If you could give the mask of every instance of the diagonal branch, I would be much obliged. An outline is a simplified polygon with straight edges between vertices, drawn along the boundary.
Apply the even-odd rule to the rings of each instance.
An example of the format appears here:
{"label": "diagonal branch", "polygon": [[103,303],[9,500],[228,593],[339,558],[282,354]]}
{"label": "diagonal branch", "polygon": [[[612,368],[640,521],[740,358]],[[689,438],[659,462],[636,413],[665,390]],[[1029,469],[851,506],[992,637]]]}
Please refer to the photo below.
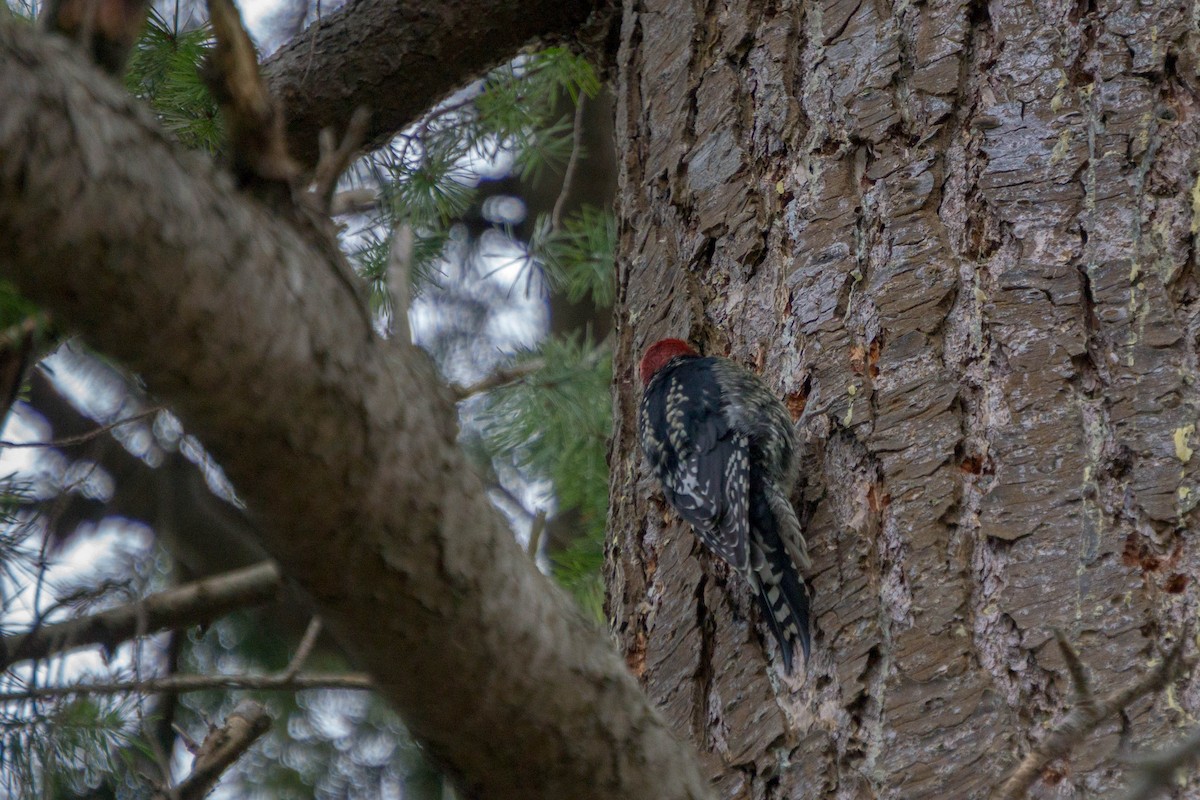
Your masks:
{"label": "diagonal branch", "polygon": [[166,410],[164,406],[154,406],[106,424],[99,425],[86,433],[61,438],[49,441],[16,442],[0,440],[0,448],[11,448],[15,449],[32,448],[58,449],[87,443],[117,428],[155,416],[160,412]]}
{"label": "diagonal branch", "polygon": [[107,695],[172,693],[179,694],[220,689],[230,690],[279,691],[292,692],[307,689],[332,689],[369,690],[375,688],[369,676],[361,673],[299,673],[290,675],[284,672],[275,674],[214,675],[175,675],[130,681],[106,682],[86,682],[75,684],[37,687],[0,693],[0,704],[30,700],[81,695]]}
{"label": "diagonal branch", "polygon": [[1066,756],[1079,745],[1103,722],[1141,698],[1160,691],[1172,680],[1192,666],[1182,658],[1183,647],[1187,637],[1181,636],[1175,646],[1157,667],[1138,681],[1124,689],[1114,691],[1101,698],[1095,698],[1091,691],[1086,672],[1076,652],[1061,632],[1055,631],[1056,640],[1066,662],[1072,682],[1073,705],[1063,720],[1056,726],[1027,754],[1001,787],[997,796],[1001,800],[1017,800],[1023,796],[1052,761]]}
{"label": "diagonal branch", "polygon": [[1159,796],[1172,788],[1182,769],[1188,767],[1200,757],[1200,726],[1192,730],[1185,738],[1173,746],[1164,748],[1142,758],[1135,763],[1135,769],[1130,784],[1130,790],[1123,800],[1146,800]]}
{"label": "diagonal branch", "polygon": [[335,143],[333,129],[327,128],[322,131],[319,138],[321,156],[316,166],[313,178],[313,192],[318,208],[332,215],[334,193],[339,178],[346,170],[359,152],[365,138],[370,115],[365,107],[358,107],[352,114],[341,139],[340,143]]}
{"label": "diagonal branch", "polygon": [[164,591],[135,602],[89,616],[37,627],[29,631],[0,638],[0,672],[19,661],[40,658],[97,643],[110,650],[128,639],[168,629],[179,629],[213,621],[237,609],[266,603],[279,597],[283,589],[276,565],[267,562]]}
{"label": "diagonal branch", "polygon": [[221,108],[231,151],[234,170],[244,185],[256,185],[260,188],[285,189],[282,196],[290,195],[291,183],[300,169],[290,157],[283,127],[283,116],[278,104],[271,96],[259,72],[256,51],[233,0],[207,0],[215,41],[203,74]]}
{"label": "diagonal branch", "polygon": [[532,358],[512,365],[500,368],[471,385],[452,387],[458,400],[464,400],[469,398],[518,381],[535,373],[545,367],[545,361],[540,358]]}
{"label": "diagonal branch", "polygon": [[225,771],[243,755],[255,741],[269,730],[272,721],[264,706],[254,701],[244,700],[227,716],[223,725],[212,727],[195,754],[191,773],[174,788],[157,792],[154,800],[201,800],[210,793]]}
{"label": "diagonal branch", "polygon": [[139,373],[218,459],[261,528],[262,543],[286,576],[307,594],[328,630],[364,669],[420,741],[463,782],[467,794],[484,798],[711,798],[692,751],[676,740],[609,642],[535,566],[514,540],[458,445],[454,399],[420,350],[377,338],[360,298],[343,277],[346,264],[331,243],[307,236],[243,196],[204,159],[179,152],[146,111],[56,42],[18,25],[0,25],[0,272],[94,346]]}

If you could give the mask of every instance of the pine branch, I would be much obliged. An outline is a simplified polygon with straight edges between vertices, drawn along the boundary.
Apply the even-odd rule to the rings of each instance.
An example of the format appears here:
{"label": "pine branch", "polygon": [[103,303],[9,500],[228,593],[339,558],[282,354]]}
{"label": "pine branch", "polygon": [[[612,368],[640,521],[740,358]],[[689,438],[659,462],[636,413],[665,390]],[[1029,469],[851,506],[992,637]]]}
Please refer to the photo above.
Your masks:
{"label": "pine branch", "polygon": [[[377,338],[359,298],[344,288],[337,251],[237,193],[203,158],[185,157],[120,93],[33,30],[0,24],[0,101],[5,107],[0,143],[6,162],[0,173],[0,264],[17,288],[83,333],[96,348],[138,372],[214,453],[261,522],[260,540],[329,625],[430,749],[481,796],[597,796],[596,763],[625,764],[604,783],[609,796],[679,799],[713,796],[690,749],[674,738],[606,638],[545,582],[491,504],[456,443],[455,411],[425,355]],[[454,541],[451,570],[429,569],[428,553],[442,552],[448,536]],[[61,176],[112,175],[122,180],[64,181]],[[571,753],[544,743],[572,741]],[[527,652],[537,652],[538,669],[530,671]],[[495,747],[477,747],[490,733]]]}
{"label": "pine branch", "polygon": [[191,773],[177,787],[161,790],[155,794],[155,800],[201,800],[210,793],[224,772],[244,754],[254,742],[269,730],[272,721],[264,706],[253,701],[243,700],[227,717],[223,725],[219,727],[212,727],[197,751]]}
{"label": "pine branch", "polygon": [[412,343],[409,319],[409,310],[411,306],[411,288],[414,246],[414,235],[412,227],[406,221],[402,221],[394,228],[388,257],[387,278],[391,311],[390,336],[407,346]]}
{"label": "pine branch", "polygon": [[1002,786],[997,796],[1001,800],[1016,800],[1022,798],[1051,762],[1066,756],[1086,739],[1101,723],[1141,698],[1161,690],[1172,680],[1192,667],[1192,662],[1182,658],[1182,650],[1187,637],[1182,636],[1160,665],[1139,681],[1124,689],[1115,691],[1101,698],[1096,698],[1092,692],[1086,673],[1075,650],[1060,631],[1055,631],[1056,640],[1066,662],[1072,685],[1072,707],[1063,720],[1045,736],[1039,744],[1024,757]]}
{"label": "pine branch", "polygon": [[340,176],[348,167],[359,151],[365,138],[370,115],[365,107],[358,107],[351,116],[340,143],[335,143],[333,130],[329,128],[323,129],[319,138],[321,156],[314,172],[312,192],[320,210],[332,215],[334,193]]}
{"label": "pine branch", "polygon": [[110,651],[128,639],[167,629],[177,629],[210,622],[238,609],[268,602],[278,597],[282,588],[278,570],[273,562],[266,562],[157,593],[137,602],[104,611],[91,616],[37,627],[27,632],[6,636],[0,639],[0,670],[6,669],[15,662],[43,657],[90,645],[100,644]]}
{"label": "pine branch", "polygon": [[369,676],[362,673],[337,673],[333,674],[301,673],[290,676],[285,673],[271,674],[213,675],[178,675],[129,681],[85,683],[59,686],[47,686],[0,693],[0,704],[32,700],[81,695],[95,695],[185,693],[216,690],[294,691],[316,688],[360,690],[372,690],[374,686]]}

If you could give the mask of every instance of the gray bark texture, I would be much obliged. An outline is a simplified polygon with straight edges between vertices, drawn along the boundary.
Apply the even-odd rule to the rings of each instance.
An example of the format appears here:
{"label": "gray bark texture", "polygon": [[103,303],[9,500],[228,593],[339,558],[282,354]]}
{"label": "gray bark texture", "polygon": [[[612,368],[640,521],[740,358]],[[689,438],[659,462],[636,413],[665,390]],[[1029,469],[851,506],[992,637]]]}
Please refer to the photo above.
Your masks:
{"label": "gray bark texture", "polygon": [[[1065,631],[1101,692],[1132,684],[1183,632],[1197,610],[1197,543],[1200,292],[1195,237],[1200,225],[1198,7],[1180,2],[838,0],[702,3],[626,0],[618,62],[619,250],[608,609],[628,662],[679,734],[693,739],[723,798],[959,798],[988,796],[1069,705],[1070,683],[1050,629]],[[795,495],[814,560],[815,642],[808,673],[785,678],[745,585],[707,555],[663,501],[637,450],[635,363],[647,343],[677,335],[759,370],[787,401],[802,431],[804,471]],[[1107,796],[1126,779],[1116,755],[1179,736],[1200,714],[1200,684],[1193,678],[1103,724],[1069,760],[1052,763],[1033,790],[1040,797]],[[1193,776],[1177,796],[1200,797],[1200,780]]]}
{"label": "gray bark texture", "polygon": [[203,158],[179,151],[137,102],[81,61],[66,43],[14,23],[0,24],[0,272],[99,350],[117,358],[142,375],[153,393],[168,401],[219,460],[261,526],[265,547],[287,578],[307,593],[328,629],[372,679],[435,759],[456,777],[468,798],[699,798],[709,796],[689,750],[670,733],[607,641],[524,556],[456,444],[456,417],[450,393],[421,352],[376,339],[364,304],[334,252],[241,194]]}

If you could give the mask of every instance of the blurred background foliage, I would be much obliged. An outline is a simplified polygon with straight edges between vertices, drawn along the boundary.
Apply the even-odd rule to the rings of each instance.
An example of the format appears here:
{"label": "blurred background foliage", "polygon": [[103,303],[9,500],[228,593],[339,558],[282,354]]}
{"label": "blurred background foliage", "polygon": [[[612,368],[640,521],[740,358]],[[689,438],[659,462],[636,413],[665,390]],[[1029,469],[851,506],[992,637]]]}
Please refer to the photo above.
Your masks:
{"label": "blurred background foliage", "polygon": [[[344,213],[337,217],[344,249],[369,287],[381,334],[405,324],[460,393],[461,440],[519,540],[601,625],[603,544],[608,490],[606,446],[611,420],[609,341],[615,232],[609,209],[615,185],[608,102],[593,67],[564,49],[526,53],[447,98],[382,149],[363,157],[341,181]],[[66,335],[65,330],[0,282],[0,364],[35,364],[14,382],[0,463],[0,625],[6,634],[124,603],[170,586],[261,560],[252,525],[220,470],[173,416],[145,394],[138,380]],[[453,792],[388,709],[368,692],[307,690],[299,692],[206,691],[170,696],[122,693],[0,700],[0,797],[90,798],[149,797],[165,771],[177,777],[188,770],[185,735],[197,741],[245,695],[267,703],[276,721],[270,733],[227,775],[215,796],[448,799]],[[285,669],[309,620],[301,599],[274,607],[237,612],[208,626],[95,651],[15,665],[0,676],[0,693],[35,695],[37,688],[91,681],[133,681],[166,674],[237,674]],[[146,101],[182,146],[222,157],[222,121],[198,71],[211,45],[211,32],[197,6],[175,3],[154,8],[124,79],[130,92]],[[321,12],[303,1],[261,11],[255,33],[263,43],[280,45]],[[317,671],[349,669],[335,645],[322,639],[304,668]],[[408,275],[390,269],[393,231],[412,233]],[[37,5],[9,2],[19,14],[36,16]]]}

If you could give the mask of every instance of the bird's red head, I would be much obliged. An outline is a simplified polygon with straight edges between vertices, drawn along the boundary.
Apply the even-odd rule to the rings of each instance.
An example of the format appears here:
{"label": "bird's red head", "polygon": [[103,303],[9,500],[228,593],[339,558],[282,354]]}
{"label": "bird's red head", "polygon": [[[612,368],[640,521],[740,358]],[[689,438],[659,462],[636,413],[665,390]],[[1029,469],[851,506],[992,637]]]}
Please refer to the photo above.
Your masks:
{"label": "bird's red head", "polygon": [[698,352],[686,342],[680,339],[668,338],[656,342],[645,350],[639,365],[639,373],[644,387],[648,385],[653,376],[671,360],[680,355],[698,356]]}

